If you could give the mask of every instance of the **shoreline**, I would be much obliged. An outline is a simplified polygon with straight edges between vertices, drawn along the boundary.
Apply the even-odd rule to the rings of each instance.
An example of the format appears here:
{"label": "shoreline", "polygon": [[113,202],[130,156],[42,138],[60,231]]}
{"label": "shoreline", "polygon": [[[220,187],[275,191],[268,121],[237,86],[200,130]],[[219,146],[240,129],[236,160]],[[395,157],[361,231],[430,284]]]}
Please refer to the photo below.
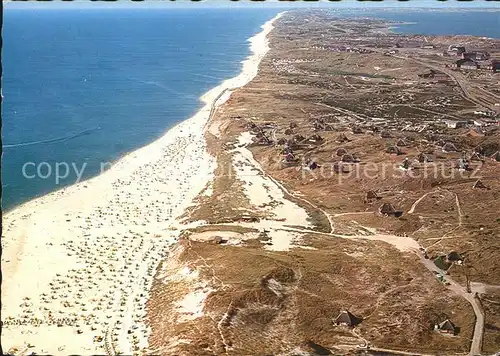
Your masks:
{"label": "shoreline", "polygon": [[[179,223],[176,219],[213,178],[215,159],[207,153],[204,135],[210,115],[222,97],[229,98],[225,93],[245,85],[255,77],[261,60],[269,49],[267,36],[282,12],[261,26],[263,30],[249,39],[251,54],[243,62],[240,74],[223,82],[203,95],[201,99],[205,104],[195,115],[171,128],[159,139],[122,157],[108,170],[97,176],[24,203],[5,214],[2,262],[4,287],[2,291],[5,351],[15,346],[19,352],[24,349],[44,353],[81,353],[102,352],[115,342],[120,352],[128,354],[141,349],[147,349],[149,329],[144,322],[145,306],[158,262],[168,254],[169,247],[177,241]],[[54,335],[61,341],[56,344]]]}

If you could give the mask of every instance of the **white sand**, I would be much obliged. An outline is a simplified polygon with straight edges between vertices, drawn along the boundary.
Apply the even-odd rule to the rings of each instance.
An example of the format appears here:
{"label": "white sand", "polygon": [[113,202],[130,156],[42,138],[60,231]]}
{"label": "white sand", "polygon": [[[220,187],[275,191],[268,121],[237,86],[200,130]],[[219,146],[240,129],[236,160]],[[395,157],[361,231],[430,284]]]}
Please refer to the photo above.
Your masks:
{"label": "white sand", "polygon": [[258,238],[259,234],[254,232],[242,233],[231,231],[205,231],[207,232],[195,233],[191,234],[188,238],[193,241],[210,242],[214,241],[214,237],[220,237],[225,241],[224,243],[228,245],[240,245],[244,240],[254,239]]}
{"label": "white sand", "polygon": [[393,246],[402,252],[411,252],[418,251],[420,247],[417,241],[410,237],[404,236],[399,236],[384,234],[377,233],[372,235],[342,235],[334,234],[333,236],[349,239],[359,239],[377,241],[383,241]]}
{"label": "white sand", "polygon": [[296,225],[304,227],[310,227],[311,225],[307,211],[293,202],[285,198],[283,191],[274,181],[263,174],[263,169],[253,156],[251,152],[247,147],[252,141],[253,135],[248,132],[244,132],[239,136],[237,146],[233,151],[233,167],[237,175],[237,179],[243,183],[245,195],[256,210],[260,210],[268,215],[268,218],[262,220],[258,223],[251,223],[250,226],[267,229],[271,244],[263,246],[265,249],[276,251],[288,251],[292,248],[307,248],[300,245],[300,234],[279,229],[291,225]]}
{"label": "white sand", "polygon": [[234,150],[233,159],[233,166],[239,180],[243,183],[246,195],[252,205],[256,208],[269,214],[271,218],[282,220],[284,224],[293,225],[299,225],[307,228],[311,225],[308,219],[307,211],[296,204],[285,198],[283,191],[278,186],[274,181],[262,174],[263,170],[259,163],[255,160],[251,152],[246,146],[252,142],[252,136],[249,132],[245,132],[240,135],[237,146]]}
{"label": "white sand", "polygon": [[272,245],[266,245],[265,248],[269,250],[276,251],[289,251],[293,247],[302,247],[294,244],[300,241],[302,234],[287,231],[271,229],[269,233],[270,238],[271,236]]}
{"label": "white sand", "polygon": [[177,303],[178,307],[176,311],[180,314],[179,322],[191,321],[203,316],[204,303],[207,296],[214,290],[205,285],[198,285],[194,291],[192,291],[185,295],[183,299]]}
{"label": "white sand", "polygon": [[[170,228],[179,226],[176,219],[213,176],[215,161],[206,151],[203,130],[211,110],[211,104],[225,89],[243,86],[256,75],[259,62],[269,49],[266,38],[272,27],[273,19],[263,26],[263,31],[250,40],[252,54],[243,64],[243,72],[206,93],[201,99],[207,104],[196,115],[173,128],[157,141],[126,156],[100,176],[31,201],[19,207],[4,217],[4,228],[2,264],[3,279],[2,292],[2,314],[4,325],[2,332],[2,347],[7,351],[13,347],[23,350],[30,344],[29,352],[57,354],[104,354],[107,347],[131,355],[136,344],[139,349],[146,348],[149,331],[145,324],[145,307],[153,277],[159,261],[168,254],[169,246],[176,241],[177,233]],[[198,316],[201,296],[185,297],[180,307]],[[94,336],[99,336],[109,341],[93,342]],[[23,320],[29,325],[16,325]]]}

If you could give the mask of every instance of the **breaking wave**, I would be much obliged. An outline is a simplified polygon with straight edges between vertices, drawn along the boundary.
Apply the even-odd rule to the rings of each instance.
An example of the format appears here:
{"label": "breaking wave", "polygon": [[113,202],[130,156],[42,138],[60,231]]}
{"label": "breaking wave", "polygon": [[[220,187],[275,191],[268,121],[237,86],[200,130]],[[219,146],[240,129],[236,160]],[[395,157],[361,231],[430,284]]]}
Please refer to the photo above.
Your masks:
{"label": "breaking wave", "polygon": [[5,148],[10,148],[17,147],[34,145],[43,144],[57,143],[66,141],[89,134],[100,129],[100,127],[94,127],[96,128],[87,129],[80,132],[74,134],[56,138],[54,138],[46,140],[42,140],[26,142],[10,144],[3,144],[2,147]]}

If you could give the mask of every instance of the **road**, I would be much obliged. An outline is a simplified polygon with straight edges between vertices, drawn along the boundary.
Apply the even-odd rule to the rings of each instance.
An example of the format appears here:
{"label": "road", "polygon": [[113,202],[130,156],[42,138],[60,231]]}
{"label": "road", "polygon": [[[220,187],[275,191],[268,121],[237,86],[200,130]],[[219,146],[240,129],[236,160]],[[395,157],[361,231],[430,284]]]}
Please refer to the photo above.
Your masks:
{"label": "road", "polygon": [[[444,276],[445,282],[449,282],[448,288],[468,301],[473,308],[476,318],[473,336],[469,355],[481,355],[481,351],[482,347],[484,330],[484,318],[485,320],[484,312],[479,299],[475,297],[473,293],[467,293],[466,289],[453,280],[448,275]],[[424,255],[419,251],[419,256],[422,263],[428,270],[444,275],[444,272],[435,265],[433,261],[429,259],[425,259]]]}

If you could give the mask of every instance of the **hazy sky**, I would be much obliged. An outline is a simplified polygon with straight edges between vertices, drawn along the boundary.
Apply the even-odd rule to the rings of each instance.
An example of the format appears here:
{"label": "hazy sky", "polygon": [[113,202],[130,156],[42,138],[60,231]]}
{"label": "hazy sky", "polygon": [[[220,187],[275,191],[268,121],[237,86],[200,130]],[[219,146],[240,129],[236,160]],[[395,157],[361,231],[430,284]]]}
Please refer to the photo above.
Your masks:
{"label": "hazy sky", "polygon": [[482,0],[466,1],[448,0],[444,1],[434,0],[417,0],[399,1],[395,0],[373,1],[344,0],[340,1],[333,1],[321,0],[316,2],[300,1],[284,1],[274,0],[258,1],[242,0],[238,1],[224,0],[203,0],[198,2],[186,0],[178,0],[174,1],[166,0],[146,0],[142,1],[120,0],[111,2],[107,1],[76,0],[67,2],[59,0],[49,2],[27,1],[12,1],[8,0],[4,2],[4,8],[112,8],[116,7],[125,8],[130,8],[141,7],[150,8],[209,7],[224,7],[228,8],[237,7],[291,7],[300,8],[315,7],[319,6],[324,7],[339,8],[378,8],[383,7],[410,8],[438,8],[442,9],[457,8],[493,8],[500,9],[500,1],[492,1]]}

